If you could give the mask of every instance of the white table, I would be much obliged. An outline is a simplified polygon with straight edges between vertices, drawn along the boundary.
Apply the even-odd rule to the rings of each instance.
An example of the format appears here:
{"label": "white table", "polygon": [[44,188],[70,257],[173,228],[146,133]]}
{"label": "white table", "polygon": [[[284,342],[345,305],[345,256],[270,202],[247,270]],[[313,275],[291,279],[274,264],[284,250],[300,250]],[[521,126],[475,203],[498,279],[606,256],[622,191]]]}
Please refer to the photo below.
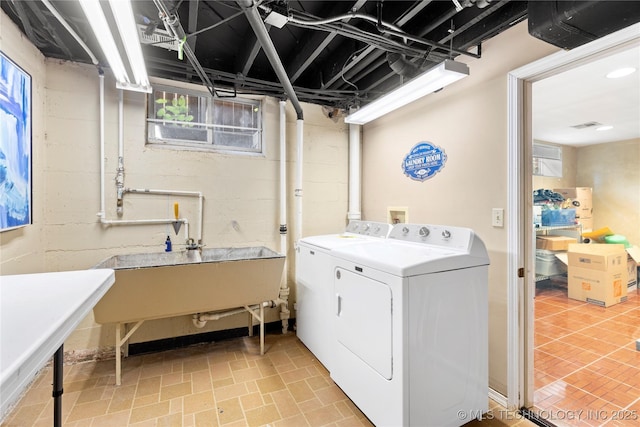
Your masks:
{"label": "white table", "polygon": [[107,291],[115,281],[114,271],[110,269],[96,269],[91,270],[0,276],[0,422],[6,417],[7,413],[36,375],[54,353],[54,425],[61,425],[62,366],[63,360],[63,344],[65,340]]}

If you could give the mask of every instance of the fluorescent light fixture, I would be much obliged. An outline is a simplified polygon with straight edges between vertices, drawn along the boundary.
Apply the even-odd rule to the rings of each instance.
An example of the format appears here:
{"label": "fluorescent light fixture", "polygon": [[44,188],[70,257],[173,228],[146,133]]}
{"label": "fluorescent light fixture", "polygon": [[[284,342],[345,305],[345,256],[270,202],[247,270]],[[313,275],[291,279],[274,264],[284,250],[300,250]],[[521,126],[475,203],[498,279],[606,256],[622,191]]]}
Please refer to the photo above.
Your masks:
{"label": "fluorescent light fixture", "polygon": [[128,73],[116,44],[113,34],[108,24],[99,0],[78,0],[109,63],[117,83],[117,87],[122,89],[151,92],[151,88],[145,66],[136,25],[133,16],[130,0],[108,0],[117,26],[117,32],[125,49],[129,64],[133,74],[133,79]]}
{"label": "fluorescent light fixture", "polygon": [[402,86],[366,105],[345,118],[345,123],[360,124],[365,124],[401,107],[406,105],[422,97],[438,90],[460,79],[469,75],[469,70],[466,64],[447,59],[441,63]]}
{"label": "fluorescent light fixture", "polygon": [[596,128],[596,131],[604,131],[613,129],[613,126],[608,125],[604,125],[606,126],[603,126]]}
{"label": "fluorescent light fixture", "polygon": [[626,68],[621,68],[613,71],[607,74],[606,77],[612,79],[624,77],[633,73],[637,70],[633,67],[624,67]]}

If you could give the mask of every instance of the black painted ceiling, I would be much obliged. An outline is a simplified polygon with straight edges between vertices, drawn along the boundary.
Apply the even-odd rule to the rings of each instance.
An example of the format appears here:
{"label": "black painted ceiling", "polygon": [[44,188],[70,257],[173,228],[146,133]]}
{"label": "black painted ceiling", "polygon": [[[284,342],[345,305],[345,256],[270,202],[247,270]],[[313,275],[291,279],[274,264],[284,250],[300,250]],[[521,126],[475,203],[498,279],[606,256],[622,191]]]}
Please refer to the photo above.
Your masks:
{"label": "black painted ceiling", "polygon": [[[506,0],[372,1],[307,1],[265,0],[254,4],[263,19],[272,11],[289,18],[282,28],[267,24],[269,35],[300,100],[307,102],[341,108],[365,103],[399,85],[402,81],[446,59],[464,55],[481,56],[481,44],[485,41],[527,17],[527,2]],[[244,2],[200,0],[133,0],[133,6],[137,21],[154,41],[166,27],[159,17],[158,3],[177,17],[199,64],[220,94],[251,93],[285,97],[283,89],[240,5]],[[90,63],[89,57],[42,1],[2,0],[2,9],[46,57]],[[201,84],[193,63],[186,58],[179,60],[177,51],[145,43],[143,50],[149,75]],[[87,44],[100,61],[107,68],[103,55],[76,0],[50,0],[49,2]]]}

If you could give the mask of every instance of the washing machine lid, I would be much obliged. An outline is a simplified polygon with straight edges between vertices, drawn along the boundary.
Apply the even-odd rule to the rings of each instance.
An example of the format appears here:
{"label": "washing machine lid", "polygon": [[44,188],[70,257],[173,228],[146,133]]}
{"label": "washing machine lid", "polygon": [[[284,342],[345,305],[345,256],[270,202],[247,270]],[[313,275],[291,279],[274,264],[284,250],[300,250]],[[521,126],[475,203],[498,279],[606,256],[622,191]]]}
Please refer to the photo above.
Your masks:
{"label": "washing machine lid", "polygon": [[351,220],[347,226],[345,231],[341,233],[311,236],[300,238],[299,243],[317,247],[329,251],[335,248],[364,242],[373,240],[374,241],[385,239],[391,231],[392,226],[386,223],[356,220]]}

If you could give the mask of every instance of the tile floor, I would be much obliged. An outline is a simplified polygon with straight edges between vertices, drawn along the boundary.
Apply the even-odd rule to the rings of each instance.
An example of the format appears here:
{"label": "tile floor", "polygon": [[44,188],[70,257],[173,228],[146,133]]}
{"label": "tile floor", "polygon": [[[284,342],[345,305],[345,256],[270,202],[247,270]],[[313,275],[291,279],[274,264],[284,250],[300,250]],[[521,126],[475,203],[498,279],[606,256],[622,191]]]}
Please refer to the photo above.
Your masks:
{"label": "tile floor", "polygon": [[630,292],[628,301],[606,308],[596,306],[568,298],[566,289],[552,287],[538,287],[535,300],[535,312],[534,359],[535,373],[534,412],[538,411],[543,418],[549,418],[556,426],[640,426],[640,351],[636,351],[635,340],[640,338],[640,298],[636,292]]}
{"label": "tile floor", "polygon": [[[122,386],[115,387],[114,361],[91,362],[65,366],[63,405],[63,423],[65,427],[174,426],[302,426],[371,426],[370,422],[330,379],[327,371],[294,335],[267,334],[266,354],[260,357],[257,337],[245,337],[145,355],[132,356],[124,360]],[[51,368],[45,368],[1,427],[51,426],[53,415],[51,392]],[[491,410],[483,421],[470,421],[467,426],[534,426],[515,412],[507,411],[490,401]]]}

